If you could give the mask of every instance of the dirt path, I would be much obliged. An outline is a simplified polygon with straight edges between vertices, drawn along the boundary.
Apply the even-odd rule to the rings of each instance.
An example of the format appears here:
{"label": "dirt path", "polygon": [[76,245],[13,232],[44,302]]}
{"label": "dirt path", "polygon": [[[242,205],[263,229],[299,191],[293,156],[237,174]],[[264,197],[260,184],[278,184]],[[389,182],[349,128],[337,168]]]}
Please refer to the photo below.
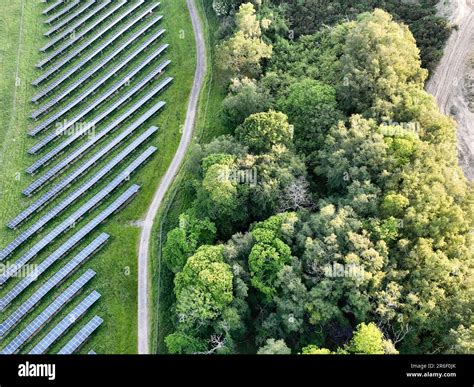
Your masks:
{"label": "dirt path", "polygon": [[457,123],[457,129],[459,161],[468,180],[474,180],[474,113],[469,111],[463,90],[468,58],[474,53],[474,4],[469,0],[452,0],[450,6],[440,6],[440,13],[448,17],[452,23],[457,24],[459,28],[453,32],[444,50],[444,55],[437,68],[427,85],[427,89],[436,99],[442,113],[453,116]]}
{"label": "dirt path", "polygon": [[186,118],[180,143],[175,155],[155,194],[151,205],[148,211],[142,228],[139,251],[138,262],[138,354],[147,354],[150,352],[149,347],[149,289],[150,291],[149,281],[150,276],[149,269],[149,248],[153,223],[167,191],[171,185],[178,171],[191,141],[196,120],[199,96],[204,83],[204,80],[207,69],[206,49],[204,35],[196,6],[193,0],[186,0],[191,17],[196,41],[197,55],[197,63],[194,81],[190,96]]}

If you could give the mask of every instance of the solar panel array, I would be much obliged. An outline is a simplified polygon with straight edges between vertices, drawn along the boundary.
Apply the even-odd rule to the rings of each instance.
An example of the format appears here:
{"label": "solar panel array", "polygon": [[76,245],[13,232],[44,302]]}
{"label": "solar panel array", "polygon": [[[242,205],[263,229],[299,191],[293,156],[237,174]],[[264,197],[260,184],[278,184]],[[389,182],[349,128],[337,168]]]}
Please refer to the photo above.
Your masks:
{"label": "solar panel array", "polygon": [[[146,59],[141,62],[132,70],[111,86],[102,94],[94,99],[95,100],[74,117],[68,120],[66,125],[62,124],[61,131],[64,127],[64,131],[65,131],[112,96],[121,88],[125,85],[129,84],[132,79],[142,70],[146,67],[164,51],[161,47],[149,55]],[[80,94],[78,97],[56,113],[49,117],[43,122],[30,131],[29,134],[33,136],[44,130],[57,121],[65,114],[69,112],[74,107],[88,96],[100,86],[99,81],[96,85]],[[108,77],[104,78],[104,82],[113,76],[116,72],[114,73],[110,73]],[[124,67],[126,63],[123,64],[116,67],[118,67],[117,71]],[[161,70],[163,70],[164,66],[161,66]]]}
{"label": "solar panel array", "polygon": [[73,298],[77,295],[80,291],[96,274],[93,270],[89,269],[62,293],[50,304],[30,323],[0,352],[2,354],[14,354],[38,332],[44,325],[47,322],[53,317]]}
{"label": "solar panel array", "polygon": [[[80,45],[71,52],[61,59],[34,81],[34,84],[37,85],[41,83],[59,70],[72,60],[93,43],[108,32],[117,24],[131,14],[141,3],[135,5],[129,9],[110,24],[103,29],[97,32],[88,40]],[[114,35],[107,40],[107,47],[129,30],[151,12],[150,10],[146,10],[128,23],[119,31],[113,34]],[[57,52],[53,53],[48,58],[44,59],[49,62],[74,43],[70,43],[75,39],[72,39],[58,49]],[[37,67],[42,67],[46,63],[40,63]],[[150,9],[154,8],[158,4],[154,4]]]}
{"label": "solar panel array", "polygon": [[42,13],[44,15],[46,15],[55,9],[62,4],[63,4],[64,0],[59,0],[57,1],[45,9]]}
{"label": "solar panel array", "polygon": [[[4,336],[28,314],[48,293],[70,276],[94,254],[108,241],[110,235],[103,233],[91,243],[65,265],[37,290],[8,317],[0,325],[0,338]],[[0,299],[0,310],[4,311],[7,306],[16,298],[18,292],[9,293],[4,297]],[[37,277],[38,273],[32,273],[31,278]]]}
{"label": "solar panel array", "polygon": [[[56,43],[75,31],[76,29],[80,27],[88,20],[94,16],[100,11],[110,4],[111,0],[105,0],[99,4],[99,5],[88,12],[82,17],[52,38],[44,47],[39,50],[43,52],[45,51],[56,44]],[[48,37],[57,31],[60,27],[58,28],[57,25],[54,26],[43,35]]]}
{"label": "solar panel array", "polygon": [[100,224],[126,204],[139,191],[140,187],[136,185],[133,185],[127,190],[105,210],[70,238],[52,254],[39,265],[35,268],[34,272],[24,278],[8,293],[4,302],[11,302],[29,286],[33,282],[37,280],[39,276],[58,260],[70,251],[88,235],[97,228]]}
{"label": "solar panel array", "polygon": [[[38,220],[35,224],[22,233],[4,249],[0,253],[0,261],[3,260],[30,238],[38,232],[67,208],[75,203],[77,199],[87,192],[108,174],[111,170],[140,145],[156,132],[157,128],[151,128],[131,144],[127,150],[127,153],[119,154],[89,180],[61,202],[57,205],[49,212]],[[145,162],[157,149],[152,147],[147,150],[130,165],[126,170],[128,175],[133,172]],[[105,198],[109,192],[100,193],[95,196],[95,202],[89,206],[94,207],[100,199],[100,194]],[[113,184],[115,180],[106,187],[110,191],[120,186],[119,182],[115,187]],[[64,227],[70,226],[74,213],[68,220]],[[76,212],[82,209],[86,211],[85,205]]]}
{"label": "solar panel array", "polygon": [[[76,81],[71,84],[63,90],[62,90],[55,96],[38,109],[34,111],[31,118],[35,119],[48,111],[55,105],[69,95],[80,86],[81,86],[97,72],[99,68],[106,66],[112,58],[114,58],[118,55],[136,40],[137,36],[142,34],[135,34],[126,41],[96,66],[95,66]],[[141,52],[152,45],[155,40],[165,33],[165,30],[159,30],[158,32],[151,35],[152,36],[137,48],[136,52]],[[33,98],[33,102],[37,102],[44,91],[38,94]]]}
{"label": "solar panel array", "polygon": [[101,296],[97,291],[93,291],[84,299],[62,320],[28,353],[31,354],[41,354],[45,353],[50,346],[56,341],[78,320],[98,301]]}
{"label": "solar panel array", "polygon": [[84,4],[75,11],[61,21],[57,23],[55,23],[51,30],[55,31],[59,30],[76,18],[83,13],[88,10],[91,6],[95,4],[96,0],[90,0],[90,1],[85,4]]}
{"label": "solar panel array", "polygon": [[78,5],[80,4],[80,0],[76,0],[72,1],[69,1],[67,6],[63,8],[57,12],[44,22],[47,24],[50,24],[61,17],[69,12]]}
{"label": "solar panel array", "polygon": [[6,296],[2,298],[2,303],[6,306],[13,301],[35,281],[49,268],[56,262],[64,256],[71,250],[96,228],[99,223],[98,223],[84,227],[70,238],[60,247],[37,266],[34,271],[24,278],[8,292]]}
{"label": "solar panel array", "polygon": [[[113,76],[115,75],[124,67],[134,59],[140,54],[142,53],[144,49],[148,47],[148,45],[142,45],[121,62],[110,70],[93,84],[92,86],[81,93],[71,102],[63,108],[55,115],[56,119],[60,117],[86,98]],[[43,114],[47,112],[50,107],[54,105],[54,100],[59,101],[56,96],[54,99],[32,113],[32,118],[36,119]],[[159,49],[161,53],[165,51],[168,45],[162,45]],[[160,30],[161,34],[164,33],[164,30]]]}
{"label": "solar panel array", "polygon": [[108,196],[125,181],[129,178],[130,174],[127,169],[126,173],[123,172],[103,189],[78,209],[65,220],[57,226],[20,258],[11,266],[6,269],[0,276],[0,285],[3,285],[6,281],[17,273],[25,264],[29,262],[41,251],[51,244],[56,238],[67,230],[74,227],[77,222],[87,213],[97,206]]}
{"label": "solar panel array", "polygon": [[[123,121],[130,117],[144,105],[150,101],[150,99],[160,90],[158,90],[153,93],[147,93],[144,97],[140,99],[140,103],[138,103],[133,106],[96,135],[93,136],[89,141],[84,144],[68,157],[68,161],[63,162],[64,168],[76,161],[88,150],[105,137],[109,133],[113,132]],[[36,162],[26,169],[27,173],[32,174],[36,173],[38,169],[48,164],[78,139],[84,136],[88,132],[88,128],[86,127],[76,132],[44,156],[37,160]],[[164,102],[160,102],[161,106],[157,106],[158,111],[164,106]]]}
{"label": "solar panel array", "polygon": [[[96,20],[83,31],[77,34],[74,34],[73,38],[67,41],[60,47],[54,52],[40,62],[36,66],[37,68],[41,68],[48,63],[58,55],[65,51],[69,47],[78,41],[90,31],[91,31],[97,26],[104,22],[109,17],[119,10],[127,2],[123,0],[110,9],[103,15],[97,20]],[[111,28],[122,20],[133,11],[128,9],[126,13],[121,15],[116,19],[114,21],[110,28]],[[39,78],[42,81],[51,75],[48,71]],[[109,26],[106,26],[106,29],[102,29],[101,35],[109,30]]]}
{"label": "solar panel array", "polygon": [[[57,353],[63,355],[73,354],[76,350],[80,348],[87,340],[103,323],[103,319],[97,316],[95,316]],[[87,354],[95,354],[95,352],[91,351]]]}
{"label": "solar panel array", "polygon": [[[162,73],[168,62],[164,62],[163,65],[153,70],[143,79],[140,82],[129,89],[122,95],[105,109],[92,119],[88,120],[88,125],[85,127],[94,127],[123,105],[131,98],[140,91],[158,75]],[[27,152],[31,154],[35,154],[45,147],[54,140],[65,133],[76,122],[82,117],[82,112],[71,121],[67,121],[67,123],[54,131],[41,140]],[[172,78],[168,77],[159,84],[157,88],[157,92],[163,91],[172,81]],[[27,197],[36,189],[30,192],[30,186],[23,192]],[[37,186],[36,182],[31,185],[31,187]]]}
{"label": "solar panel array", "polygon": [[[47,130],[63,119],[64,124],[44,136],[28,152],[34,155],[48,146],[48,151],[25,170],[30,174],[35,174],[73,146],[73,150],[22,191],[29,197],[54,180],[95,147],[104,142],[100,149],[64,177],[7,224],[9,228],[16,229],[60,195],[65,194],[47,212],[33,222],[0,252],[0,262],[7,259],[34,237],[39,238],[21,252],[20,256],[0,274],[0,287],[22,271],[18,282],[14,281],[0,298],[0,313],[10,307],[12,311],[0,324],[0,339],[13,337],[0,353],[5,354],[17,353],[37,335],[42,337],[32,345],[31,354],[45,353],[100,299],[100,294],[94,290],[66,314],[65,309],[95,276],[94,270],[87,270],[38,313],[34,312],[54,289],[58,288],[110,239],[108,234],[102,233],[86,243],[76,255],[49,275],[52,268],[64,257],[85,241],[101,224],[128,203],[141,189],[136,183],[117,193],[124,183],[157,152],[157,147],[151,146],[142,151],[101,186],[102,182],[153,136],[159,130],[154,126],[142,128],[146,122],[163,109],[165,102],[153,100],[173,82],[171,77],[158,78],[170,64],[170,60],[156,60],[169,48],[168,44],[154,44],[165,33],[164,29],[153,30],[164,16],[152,14],[161,3],[142,0],[127,1],[98,0],[60,0],[49,4],[43,12],[46,24],[51,26],[44,35],[50,37],[50,41],[40,49],[46,56],[36,67],[48,67],[32,85],[46,84],[31,100],[36,103],[51,94],[53,95],[30,115],[35,120],[44,115],[45,119],[28,132],[33,136]],[[94,316],[60,349],[59,354],[71,354],[78,350],[104,322],[99,316]],[[29,272],[25,266],[46,250],[85,216],[102,204],[106,207],[58,245]],[[66,190],[98,163],[109,156],[109,160],[77,187],[66,194]],[[59,323],[43,335],[39,331],[58,314],[62,317]],[[107,119],[107,124],[91,137],[75,146],[78,141]],[[76,130],[75,125],[85,118],[88,124]],[[117,196],[108,205],[103,202],[115,192]],[[58,145],[49,147],[60,136],[65,138]],[[52,224],[51,229],[40,235],[41,231]],[[25,323],[17,333],[15,329],[20,323]],[[33,320],[24,322],[31,313]],[[80,202],[92,190],[92,195]],[[26,299],[19,297],[28,292]],[[119,128],[121,133],[112,135]],[[38,283],[44,275],[45,281]],[[87,66],[94,60],[94,66]],[[106,54],[98,57],[106,49]]]}
{"label": "solar panel array", "polygon": [[[119,53],[120,53],[146,32],[156,20],[154,18],[151,22],[146,24],[145,27],[136,32],[122,45],[111,53],[107,55],[94,67],[66,88],[68,91],[67,95],[81,85],[93,75],[111,61],[115,59]],[[98,47],[94,51],[53,81],[46,86],[32,98],[32,102],[36,103],[51,92],[68,79],[75,74],[98,54],[108,47],[107,42]],[[73,88],[73,90],[69,90],[69,89]]]}
{"label": "solar panel array", "polygon": [[[65,189],[81,176],[117,146],[121,143],[121,141],[133,132],[138,126],[149,118],[152,114],[146,115],[149,113],[158,111],[164,106],[164,102],[160,102],[147,112],[138,120],[103,148],[91,158],[84,163],[77,169],[57,184],[49,191],[9,223],[8,227],[15,229],[23,222],[40,209],[47,203],[60,194]],[[123,159],[141,144],[145,140],[149,137],[145,134],[131,144],[122,152],[117,157]],[[106,135],[102,131],[99,135]],[[96,138],[94,137],[90,142]]]}

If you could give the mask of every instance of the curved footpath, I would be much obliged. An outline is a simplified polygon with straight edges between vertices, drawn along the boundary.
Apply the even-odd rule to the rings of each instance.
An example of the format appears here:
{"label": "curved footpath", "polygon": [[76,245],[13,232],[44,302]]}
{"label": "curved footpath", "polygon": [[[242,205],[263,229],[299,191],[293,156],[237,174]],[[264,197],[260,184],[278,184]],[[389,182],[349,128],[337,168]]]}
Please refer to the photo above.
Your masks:
{"label": "curved footpath", "polygon": [[149,354],[149,299],[149,280],[150,276],[149,269],[149,250],[153,223],[167,191],[170,187],[180,167],[192,138],[198,110],[198,102],[207,69],[207,61],[205,41],[202,27],[197,8],[195,4],[194,0],[186,0],[191,17],[196,43],[197,63],[193,86],[190,95],[186,118],[180,143],[173,159],[157,190],[154,195],[153,200],[143,223],[140,241],[138,261],[138,354]]}
{"label": "curved footpath", "polygon": [[464,94],[466,86],[464,80],[468,58],[474,54],[474,4],[469,0],[456,0],[452,5],[456,8],[450,18],[452,22],[459,27],[453,32],[446,45],[443,56],[433,75],[427,84],[427,91],[435,97],[442,113],[453,116],[457,123],[458,152],[460,164],[468,180],[474,180],[474,114],[469,109]]}

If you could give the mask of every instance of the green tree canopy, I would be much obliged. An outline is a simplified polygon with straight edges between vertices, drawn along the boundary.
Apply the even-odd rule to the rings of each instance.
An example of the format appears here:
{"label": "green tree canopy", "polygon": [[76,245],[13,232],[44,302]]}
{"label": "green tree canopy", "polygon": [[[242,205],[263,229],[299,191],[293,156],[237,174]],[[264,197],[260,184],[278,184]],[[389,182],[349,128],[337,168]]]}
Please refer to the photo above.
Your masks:
{"label": "green tree canopy", "polygon": [[243,124],[236,129],[236,135],[243,144],[249,147],[249,150],[258,154],[259,153],[269,152],[274,146],[283,145],[287,147],[291,146],[293,138],[293,132],[292,128],[288,122],[288,117],[280,112],[271,111],[267,112],[253,114],[246,119]]}

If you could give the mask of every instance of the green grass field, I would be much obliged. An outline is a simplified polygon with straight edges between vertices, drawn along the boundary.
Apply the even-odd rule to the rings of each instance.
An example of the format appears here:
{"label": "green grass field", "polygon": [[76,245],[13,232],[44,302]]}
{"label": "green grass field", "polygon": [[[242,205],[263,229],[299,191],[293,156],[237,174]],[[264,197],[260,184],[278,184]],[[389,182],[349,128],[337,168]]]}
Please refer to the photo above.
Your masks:
{"label": "green grass field", "polygon": [[[150,145],[158,147],[158,153],[125,184],[91,213],[74,226],[76,231],[95,217],[129,186],[134,182],[142,186],[141,192],[128,206],[105,223],[51,269],[0,316],[2,321],[10,313],[61,266],[105,230],[112,237],[106,246],[73,276],[45,298],[35,310],[0,343],[0,349],[12,338],[80,274],[90,267],[98,273],[80,296],[50,322],[22,351],[26,351],[39,341],[46,332],[66,315],[85,295],[96,288],[102,295],[100,301],[50,350],[53,354],[63,345],[91,318],[96,314],[106,320],[101,328],[83,348],[82,353],[92,349],[98,353],[136,353],[137,321],[137,252],[140,229],[138,223],[145,213],[152,196],[176,150],[180,137],[180,128],[184,121],[188,97],[192,84],[195,65],[195,49],[191,23],[185,0],[162,0],[159,11],[165,18],[153,31],[164,26],[168,33],[156,44],[169,43],[170,47],[164,58],[172,59],[172,64],[165,74],[174,77],[174,84],[152,102],[163,100],[167,103],[166,109],[143,125],[139,131],[44,209],[41,214],[45,213],[101,168],[139,134],[152,125],[159,126],[159,134],[138,150],[108,177],[27,244],[12,256],[12,262],[48,232],[109,182],[127,165]],[[5,0],[0,3],[0,75],[0,99],[2,108],[0,112],[0,139],[1,143],[0,162],[2,166],[0,170],[0,240],[2,248],[17,235],[3,226],[36,198],[38,194],[31,199],[24,198],[21,191],[43,172],[33,178],[22,172],[38,158],[27,156],[27,150],[38,140],[29,138],[25,132],[34,124],[29,118],[33,108],[29,101],[36,89],[30,85],[31,81],[41,74],[33,65],[41,58],[38,49],[48,41],[42,35],[46,30],[41,13],[44,6],[41,2],[21,0]],[[73,234],[75,230],[69,230],[36,258],[33,263],[39,263]],[[116,76],[125,75],[151,52],[147,50]],[[110,121],[126,110],[135,101],[131,101],[95,129],[99,131]],[[101,144],[65,172],[71,172],[78,165],[100,149]],[[4,294],[18,281],[13,279],[0,293]],[[65,85],[71,82],[95,64],[91,63]],[[127,33],[121,41],[141,27],[141,23]],[[131,51],[147,38],[143,37],[126,52]],[[40,217],[36,216],[18,231],[23,230]],[[98,91],[102,92],[118,78],[114,78]],[[118,57],[115,62],[102,70],[106,71],[117,64]],[[94,116],[105,107],[101,107],[86,118]],[[71,114],[79,111],[85,104],[80,104]],[[107,142],[122,131],[118,131],[107,138]],[[72,147],[73,150],[84,142],[85,138]],[[131,81],[132,86],[146,74]],[[107,102],[106,106],[116,100],[117,96]],[[100,43],[96,42],[87,52]],[[111,48],[101,55],[111,52]],[[82,89],[91,85],[90,81]],[[145,94],[146,88],[138,96]],[[49,186],[40,193],[46,192]]]}
{"label": "green grass field", "polygon": [[[189,206],[193,200],[192,182],[195,177],[190,170],[189,164],[193,161],[186,159],[178,176],[168,194],[159,214],[156,219],[153,232],[156,237],[152,249],[153,297],[153,305],[157,306],[153,314],[152,328],[152,349],[158,353],[167,353],[163,339],[171,332],[173,327],[171,319],[173,315],[169,312],[174,300],[173,287],[173,278],[172,274],[161,261],[161,247],[167,232],[177,225],[179,214]],[[211,3],[206,3],[202,0],[196,0],[199,8],[209,47],[208,54],[208,73],[205,86],[202,91],[199,114],[196,130],[195,142],[190,147],[209,142],[213,138],[227,132],[221,123],[221,117],[220,113],[221,103],[226,94],[225,88],[212,76],[215,74],[214,49],[216,45],[215,35],[219,22],[211,7]]]}

